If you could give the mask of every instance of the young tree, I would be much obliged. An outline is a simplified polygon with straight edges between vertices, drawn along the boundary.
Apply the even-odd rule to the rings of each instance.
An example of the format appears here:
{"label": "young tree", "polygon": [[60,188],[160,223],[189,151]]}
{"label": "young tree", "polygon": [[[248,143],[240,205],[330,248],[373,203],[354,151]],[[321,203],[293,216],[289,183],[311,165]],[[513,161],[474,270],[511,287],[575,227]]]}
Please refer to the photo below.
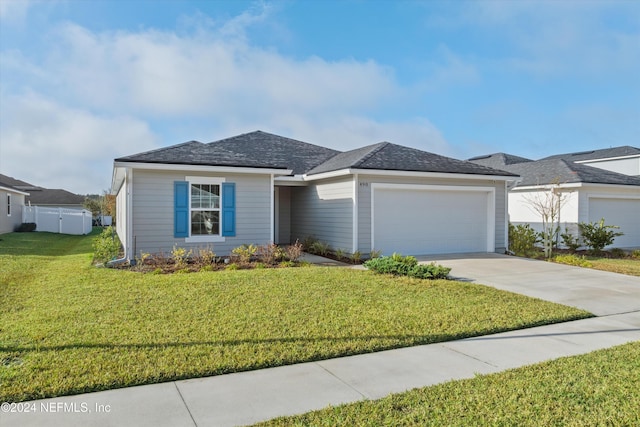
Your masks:
{"label": "young tree", "polygon": [[536,192],[529,196],[525,197],[531,210],[540,215],[542,222],[542,230],[540,234],[543,246],[544,256],[549,259],[552,255],[552,251],[558,235],[561,209],[567,201],[566,195],[562,193],[558,182],[549,185],[544,191]]}

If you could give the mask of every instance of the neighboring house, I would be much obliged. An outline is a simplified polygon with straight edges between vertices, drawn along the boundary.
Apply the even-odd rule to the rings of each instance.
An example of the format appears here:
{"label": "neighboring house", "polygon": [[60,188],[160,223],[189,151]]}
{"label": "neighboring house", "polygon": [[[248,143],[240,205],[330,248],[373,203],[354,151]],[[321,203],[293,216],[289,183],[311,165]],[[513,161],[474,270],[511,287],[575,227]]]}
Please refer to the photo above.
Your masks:
{"label": "neighboring house", "polygon": [[85,196],[78,195],[62,189],[54,189],[39,188],[28,191],[31,193],[26,200],[27,205],[56,208],[75,209],[79,210],[84,209]]}
{"label": "neighboring house", "polygon": [[25,198],[25,206],[34,206],[71,209],[83,209],[83,204],[86,197],[78,195],[62,189],[49,189],[38,186],[10,177],[4,175],[0,175],[0,181],[8,183],[14,188],[29,193]]}
{"label": "neighboring house", "polygon": [[[523,178],[508,193],[510,221],[515,224],[528,223],[537,231],[541,230],[541,215],[532,209],[532,202],[544,192],[554,187],[563,196],[559,217],[562,233],[566,229],[577,236],[577,224],[581,222],[595,222],[604,217],[606,224],[619,226],[624,235],[615,238],[614,247],[640,247],[640,178],[586,165],[583,160],[584,154],[553,156],[542,160],[534,161],[502,153],[476,157],[469,160],[474,163],[488,166],[518,174]],[[606,156],[613,153],[608,150],[598,150],[593,152]],[[620,147],[622,151],[614,149],[613,155],[627,152],[628,147]],[[572,157],[579,161],[573,162]],[[608,165],[613,167],[613,162]]]}
{"label": "neighboring house", "polygon": [[15,228],[22,223],[22,211],[26,197],[30,194],[13,186],[16,180],[10,177],[4,175],[0,175],[0,234],[13,232]]}
{"label": "neighboring house", "polygon": [[564,159],[576,163],[599,168],[632,176],[640,176],[640,148],[629,146],[622,146],[605,149],[595,150],[564,154],[551,156],[544,159]]}
{"label": "neighboring house", "polygon": [[117,231],[129,260],[141,253],[170,252],[174,245],[194,249],[211,245],[218,255],[228,255],[233,248],[244,244],[289,243],[311,236],[349,253],[360,252],[366,257],[373,248],[389,254],[395,251],[407,254],[478,252],[505,252],[507,236],[506,187],[517,178],[515,174],[386,142],[343,152],[263,132],[258,131],[210,143],[191,142],[115,159],[111,191],[117,199]]}

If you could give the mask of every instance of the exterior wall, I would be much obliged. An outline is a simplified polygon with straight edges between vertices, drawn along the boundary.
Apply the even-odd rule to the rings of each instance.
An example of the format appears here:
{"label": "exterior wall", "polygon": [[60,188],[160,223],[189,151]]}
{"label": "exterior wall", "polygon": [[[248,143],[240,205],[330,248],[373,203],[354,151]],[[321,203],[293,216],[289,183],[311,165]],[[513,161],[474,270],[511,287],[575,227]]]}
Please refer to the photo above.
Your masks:
{"label": "exterior wall", "polygon": [[[132,228],[134,256],[139,256],[141,252],[152,253],[162,252],[169,253],[175,245],[188,249],[195,249],[209,247],[219,256],[228,255],[233,248],[246,244],[265,244],[270,242],[272,225],[271,189],[271,175],[211,174],[191,172],[142,170],[136,169],[133,175]],[[224,242],[186,242],[186,238],[174,238],[174,203],[173,186],[174,181],[184,181],[186,176],[199,176],[211,178],[225,178],[227,182],[234,182],[236,186],[236,236],[220,238]]]}
{"label": "exterior wall", "polygon": [[127,232],[129,225],[127,221],[127,194],[128,180],[126,177],[116,196],[116,232],[123,246],[126,251],[127,245]]}
{"label": "exterior wall", "polygon": [[[541,214],[534,210],[532,204],[532,200],[536,200],[536,197],[541,197],[543,192],[538,190],[519,190],[515,189],[510,192],[508,196],[509,200],[509,219],[514,225],[523,224],[530,224],[531,227],[538,232],[542,231],[542,223]],[[566,189],[562,191],[562,199],[559,220],[562,233],[566,229],[573,233],[577,231],[577,225],[579,221],[579,209],[582,192],[577,189]]]}
{"label": "exterior wall", "polygon": [[276,243],[281,244],[291,244],[291,187],[277,187],[278,201],[278,216],[276,220],[278,225],[277,230]]}
{"label": "exterior wall", "polygon": [[579,163],[619,173],[632,176],[640,176],[640,157],[636,157],[634,158],[629,158],[606,160],[601,160],[583,161],[577,163]]}
{"label": "exterior wall", "polygon": [[376,183],[433,185],[464,186],[491,187],[495,188],[495,251],[502,253],[506,250],[506,193],[504,181],[469,179],[471,180],[460,179],[405,177],[399,177],[368,175],[360,174],[358,180],[358,250],[367,255],[373,249],[380,249],[371,247],[371,184]]}
{"label": "exterior wall", "polygon": [[353,242],[353,176],[320,181],[312,181],[307,187],[291,187],[291,240],[295,242],[296,238],[301,241],[310,236],[327,243],[334,249],[342,249],[348,252],[352,252]]}
{"label": "exterior wall", "polygon": [[[24,195],[4,190],[0,190],[0,234],[13,232],[15,228],[22,223],[22,210],[24,205],[25,197]],[[8,216],[8,195],[11,194],[11,214]]]}

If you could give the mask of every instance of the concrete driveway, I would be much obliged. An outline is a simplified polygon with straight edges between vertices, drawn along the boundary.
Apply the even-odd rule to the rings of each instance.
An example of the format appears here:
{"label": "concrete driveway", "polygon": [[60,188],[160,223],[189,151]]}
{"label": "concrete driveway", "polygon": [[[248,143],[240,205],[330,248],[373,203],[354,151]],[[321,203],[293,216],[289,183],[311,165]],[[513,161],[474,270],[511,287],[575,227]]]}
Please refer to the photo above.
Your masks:
{"label": "concrete driveway", "polygon": [[464,254],[416,257],[423,263],[435,262],[452,268],[451,276],[461,280],[474,282],[513,292],[586,310],[598,316],[603,316],[640,311],[640,277],[636,277],[590,269],[570,266],[549,262],[497,254]]}

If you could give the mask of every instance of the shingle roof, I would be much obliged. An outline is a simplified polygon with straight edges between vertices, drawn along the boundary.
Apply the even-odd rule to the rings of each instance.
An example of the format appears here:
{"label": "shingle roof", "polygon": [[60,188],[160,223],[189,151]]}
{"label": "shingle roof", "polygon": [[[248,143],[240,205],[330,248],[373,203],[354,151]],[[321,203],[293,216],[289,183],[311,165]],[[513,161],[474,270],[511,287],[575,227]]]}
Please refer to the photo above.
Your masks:
{"label": "shingle roof", "polygon": [[116,159],[120,162],[132,162],[220,166],[291,169],[295,175],[306,174],[314,174],[351,168],[408,171],[477,174],[499,176],[512,174],[464,161],[454,159],[415,149],[385,142],[345,152],[338,151],[260,131],[257,131],[205,144],[194,141]]}
{"label": "shingle roof", "polygon": [[570,161],[562,159],[545,159],[541,160],[526,162],[503,166],[508,171],[519,174],[523,180],[517,186],[530,186],[551,184],[572,183],[589,183],[604,184],[633,185],[640,186],[640,178],[626,175],[586,165],[574,163]]}
{"label": "shingle roof", "polygon": [[338,151],[260,131],[256,131],[205,144],[200,142],[194,141],[116,159],[121,162],[134,162],[174,164],[266,168],[281,169],[292,169],[294,174],[301,174],[339,153]]}
{"label": "shingle roof", "polygon": [[363,169],[408,171],[490,175],[501,176],[515,176],[515,174],[498,170],[484,166],[439,155],[416,149],[386,142],[376,144],[339,154],[326,162],[310,171],[309,175],[349,168]]}
{"label": "shingle roof", "polygon": [[72,193],[63,189],[48,189],[40,188],[29,191],[30,195],[26,197],[25,202],[26,204],[30,203],[33,205],[82,205],[86,197]]}
{"label": "shingle roof", "polygon": [[475,157],[468,160],[469,161],[478,164],[498,169],[503,169],[505,166],[520,163],[526,162],[530,162],[533,160],[501,152],[488,155],[480,156]]}
{"label": "shingle roof", "polygon": [[632,146],[622,146],[610,148],[570,153],[549,156],[541,160],[554,159],[563,159],[572,161],[576,161],[600,159],[619,157],[634,155],[640,155],[640,149]]}
{"label": "shingle roof", "polygon": [[0,174],[0,184],[6,187],[15,189],[19,191],[27,192],[34,189],[39,189],[42,187],[38,187],[26,182],[19,180],[15,178]]}

